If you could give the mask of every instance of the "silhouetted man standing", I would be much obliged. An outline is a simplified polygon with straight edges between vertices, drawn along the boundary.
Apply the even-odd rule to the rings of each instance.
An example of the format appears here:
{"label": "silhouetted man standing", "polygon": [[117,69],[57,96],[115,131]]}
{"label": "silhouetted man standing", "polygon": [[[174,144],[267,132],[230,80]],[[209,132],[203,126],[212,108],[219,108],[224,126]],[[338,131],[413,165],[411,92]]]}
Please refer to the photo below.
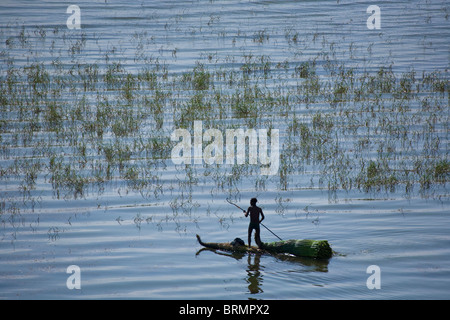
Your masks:
{"label": "silhouetted man standing", "polygon": [[[250,201],[250,205],[252,205],[248,208],[247,212],[244,211],[246,217],[250,216],[250,221],[248,229],[248,244],[250,247],[251,243],[251,235],[253,230],[255,230],[255,241],[257,245],[261,248],[262,244],[260,237],[260,224],[264,219],[265,218],[262,210],[260,207],[256,206],[257,200],[256,198],[252,198]],[[261,218],[260,220],[260,216],[261,214]]]}

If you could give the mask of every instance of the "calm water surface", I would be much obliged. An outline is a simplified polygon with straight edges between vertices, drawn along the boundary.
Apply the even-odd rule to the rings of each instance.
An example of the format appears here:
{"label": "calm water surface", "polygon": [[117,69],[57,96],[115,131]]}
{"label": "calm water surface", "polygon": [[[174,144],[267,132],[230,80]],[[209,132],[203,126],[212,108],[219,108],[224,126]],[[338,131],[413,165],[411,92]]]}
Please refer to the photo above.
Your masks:
{"label": "calm water surface", "polygon": [[[407,192],[403,186],[393,190],[329,190],[319,177],[319,167],[312,165],[290,179],[288,188],[282,188],[279,178],[268,178],[264,188],[256,188],[254,178],[240,180],[231,192],[221,192],[212,177],[198,170],[199,182],[180,188],[183,175],[168,159],[165,168],[157,172],[162,191],[150,188],[149,194],[137,191],[118,175],[100,188],[91,187],[78,194],[57,193],[50,182],[50,172],[41,168],[31,193],[24,191],[23,174],[3,170],[0,182],[0,299],[7,299],[394,299],[450,299],[450,221],[448,183],[438,183],[425,192],[418,186]],[[414,70],[419,78],[423,72],[441,72],[448,83],[449,50],[448,5],[447,1],[379,1],[382,21],[381,30],[368,30],[366,9],[373,2],[335,1],[143,1],[132,3],[125,1],[75,1],[81,9],[81,30],[68,30],[66,26],[68,3],[59,1],[6,1],[0,4],[2,87],[6,89],[7,59],[20,66],[35,62],[49,64],[57,59],[66,70],[77,64],[96,63],[101,68],[110,61],[119,61],[131,74],[157,62],[168,69],[168,79],[174,79],[193,69],[199,61],[220,70],[240,70],[245,56],[268,57],[273,66],[287,61],[292,71],[295,63],[315,59],[318,66],[326,66],[326,53],[347,66],[371,71],[390,65],[395,75]],[[265,225],[284,239],[327,239],[336,253],[329,261],[251,255],[233,256],[202,250],[194,236],[199,233],[204,241],[227,242],[239,237],[246,239],[247,220],[224,200],[229,194],[240,206],[246,207],[250,198],[256,195],[266,215]],[[34,158],[30,147],[14,140],[21,114],[2,110],[2,168],[12,167],[16,159],[46,159],[42,156]],[[442,105],[444,118],[436,121],[440,145],[435,155],[448,160],[448,89],[438,99]],[[381,271],[381,289],[371,291],[366,285],[369,265],[378,265]],[[69,290],[66,284],[70,264],[81,268],[81,290]],[[285,77],[283,71],[274,71],[271,79],[254,81],[270,89],[279,79],[289,87],[294,86],[292,77]],[[310,106],[299,103],[296,114],[305,116],[312,110],[329,110],[329,104],[320,100]],[[169,133],[176,127],[170,111],[164,111],[164,129]],[[338,137],[350,145],[362,138],[359,131]],[[63,145],[60,152],[65,164],[70,162],[73,150]],[[143,121],[141,132],[151,133],[155,123]],[[275,237],[262,228],[263,241],[276,241]],[[415,157],[412,148],[404,152],[412,152],[404,161],[414,163]],[[223,93],[239,85],[238,81],[228,87],[224,84]],[[41,131],[42,142],[54,134]],[[228,120],[241,127],[243,123],[231,116]],[[96,99],[95,93],[85,94],[91,103]],[[93,163],[103,161],[88,151]],[[367,160],[376,158],[375,152],[364,154]],[[219,175],[228,176],[230,172],[219,167]],[[81,53],[75,52],[78,39],[82,45]],[[375,140],[384,138],[383,133],[370,136]],[[325,76],[323,69],[317,68],[318,76]],[[286,139],[285,128],[281,128],[282,139]],[[25,31],[26,40],[20,37],[21,30]],[[275,113],[273,123],[280,123]],[[172,101],[186,99],[181,95]],[[104,139],[114,139],[106,133]]]}

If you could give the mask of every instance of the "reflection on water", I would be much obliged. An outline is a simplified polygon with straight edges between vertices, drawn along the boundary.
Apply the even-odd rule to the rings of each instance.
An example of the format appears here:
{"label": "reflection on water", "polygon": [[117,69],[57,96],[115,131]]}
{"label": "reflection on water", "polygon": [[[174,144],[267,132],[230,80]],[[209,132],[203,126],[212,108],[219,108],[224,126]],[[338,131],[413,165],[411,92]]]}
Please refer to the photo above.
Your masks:
{"label": "reflection on water", "polygon": [[[261,257],[268,254],[253,253],[225,252],[209,248],[203,248],[196,252],[197,257],[202,251],[209,251],[221,256],[231,257],[239,261],[246,257],[247,257],[246,277],[244,279],[248,286],[248,293],[255,294],[263,293],[264,272],[265,266],[261,262]],[[286,254],[274,254],[273,257],[281,261],[288,262],[302,269],[295,271],[299,273],[310,272],[316,272],[327,273],[328,269],[329,259],[325,259],[321,260],[317,259],[298,257]]]}
{"label": "reflection on water", "polygon": [[[260,270],[265,268],[260,265],[260,261],[261,255],[259,254],[249,254],[247,259],[248,263],[247,276],[248,289],[251,294],[256,294],[264,292],[262,289],[263,280],[263,276]],[[252,255],[253,257],[253,263],[252,260]]]}
{"label": "reflection on water", "polygon": [[251,294],[256,294],[264,292],[262,288],[263,280],[263,275],[261,271],[264,269],[264,266],[260,264],[262,254],[242,253],[237,252],[227,253],[207,248],[201,248],[197,253],[197,255],[204,251],[211,251],[219,255],[231,257],[237,260],[240,260],[247,256],[247,260],[248,266],[246,269],[247,276],[246,274],[245,280],[248,285],[248,292]]}

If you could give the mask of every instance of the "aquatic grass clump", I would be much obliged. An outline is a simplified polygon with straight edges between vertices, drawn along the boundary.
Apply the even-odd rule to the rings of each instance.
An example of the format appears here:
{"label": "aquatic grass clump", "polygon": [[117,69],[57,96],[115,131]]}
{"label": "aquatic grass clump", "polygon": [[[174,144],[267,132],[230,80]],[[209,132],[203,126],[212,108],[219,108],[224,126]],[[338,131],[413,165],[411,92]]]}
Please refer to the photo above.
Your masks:
{"label": "aquatic grass clump", "polygon": [[195,68],[194,66],[193,73],[193,77],[192,81],[193,87],[196,90],[208,90],[210,86],[210,80],[211,76],[209,72],[206,71],[204,65],[202,64],[197,64]]}
{"label": "aquatic grass clump", "polygon": [[362,173],[357,177],[356,182],[358,188],[361,188],[366,192],[373,190],[380,191],[383,187],[387,190],[394,192],[396,185],[400,182],[396,175],[396,172],[394,172],[387,167],[387,163],[381,163],[373,161],[370,161],[366,169],[363,164]]}
{"label": "aquatic grass clump", "polygon": [[305,61],[301,63],[299,64],[301,65],[296,66],[294,70],[295,70],[295,74],[304,79],[312,77],[316,75],[316,65],[315,61],[309,62],[311,61]]}
{"label": "aquatic grass clump", "polygon": [[442,160],[435,164],[434,171],[434,178],[440,181],[447,181],[450,174],[450,161],[446,159],[444,160]]}

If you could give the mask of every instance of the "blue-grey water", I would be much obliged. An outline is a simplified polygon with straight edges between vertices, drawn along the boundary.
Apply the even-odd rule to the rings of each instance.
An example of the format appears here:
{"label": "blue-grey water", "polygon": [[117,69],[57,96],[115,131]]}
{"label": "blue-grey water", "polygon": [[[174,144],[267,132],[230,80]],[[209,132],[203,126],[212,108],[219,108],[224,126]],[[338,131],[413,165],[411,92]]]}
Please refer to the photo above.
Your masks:
{"label": "blue-grey water", "polygon": [[[0,121],[1,166],[0,187],[0,299],[408,299],[450,299],[450,287],[449,132],[448,79],[450,37],[448,1],[379,1],[381,29],[367,29],[367,9],[374,1],[121,1],[0,1],[0,51],[2,90]],[[203,120],[205,126],[252,126],[252,119],[226,109],[219,115],[219,104],[233,103],[244,86],[272,94],[266,101],[287,94],[288,108],[281,104],[259,111],[256,127],[280,129],[281,172],[289,172],[287,180],[280,174],[258,179],[259,170],[243,173],[241,178],[225,164],[212,168],[192,165],[192,169],[175,166],[171,159],[145,153],[155,138],[166,137],[182,123],[181,117]],[[84,65],[97,66],[101,76],[112,63],[120,64],[122,71],[134,76],[143,70],[155,70],[162,85],[158,94],[170,92],[160,114],[143,113],[135,132],[128,136],[112,125],[102,133],[89,134],[83,107],[59,116],[54,113],[36,112],[36,123],[31,109],[40,104],[43,111],[54,95],[65,111],[77,105],[100,106],[105,100],[127,114],[114,102],[128,99],[125,93],[114,94],[123,83],[82,85]],[[329,261],[250,255],[235,257],[201,250],[194,235],[200,234],[204,241],[227,242],[239,237],[246,240],[248,222],[239,210],[224,201],[229,197],[243,208],[256,195],[266,216],[264,224],[283,239],[327,239],[336,253]],[[316,61],[316,77],[332,90],[340,65],[353,69],[355,74],[376,74],[383,66],[399,79],[406,74],[420,78],[425,74],[438,75],[445,87],[416,88],[414,98],[403,99],[393,95],[371,96],[362,102],[352,97],[335,100],[320,96],[310,99],[295,92],[303,82],[295,68],[305,61]],[[181,112],[189,109],[194,90],[182,83],[184,75],[201,65],[214,74],[214,86],[209,85],[211,105],[198,116]],[[295,119],[315,127],[325,137],[307,157],[289,144],[289,126]],[[31,83],[31,66],[43,65],[62,85],[43,98]],[[376,174],[386,164],[396,175],[394,188],[369,186],[370,179],[357,185],[362,176],[370,178],[369,161],[379,164]],[[132,152],[132,156],[107,168],[107,147]],[[80,29],[68,29],[66,8],[72,4],[80,7]],[[80,267],[80,289],[69,289],[67,268],[72,265]],[[346,156],[334,156],[323,162],[326,150],[316,149],[332,140]],[[378,265],[380,289],[369,289],[367,267]],[[156,89],[143,86],[134,92],[133,101],[156,95]],[[330,134],[317,116],[320,112],[346,121],[335,120]],[[262,241],[277,241],[273,235],[262,228]],[[358,117],[360,107],[369,110],[372,105],[378,106],[365,117]],[[428,175],[416,175],[426,165],[433,166]],[[233,97],[228,100],[214,99],[219,93]],[[245,70],[249,66],[259,70],[250,72],[247,82]],[[270,70],[266,75],[263,63],[270,62]],[[32,125],[39,127],[28,136],[27,131]],[[384,122],[396,119],[392,128]]]}

